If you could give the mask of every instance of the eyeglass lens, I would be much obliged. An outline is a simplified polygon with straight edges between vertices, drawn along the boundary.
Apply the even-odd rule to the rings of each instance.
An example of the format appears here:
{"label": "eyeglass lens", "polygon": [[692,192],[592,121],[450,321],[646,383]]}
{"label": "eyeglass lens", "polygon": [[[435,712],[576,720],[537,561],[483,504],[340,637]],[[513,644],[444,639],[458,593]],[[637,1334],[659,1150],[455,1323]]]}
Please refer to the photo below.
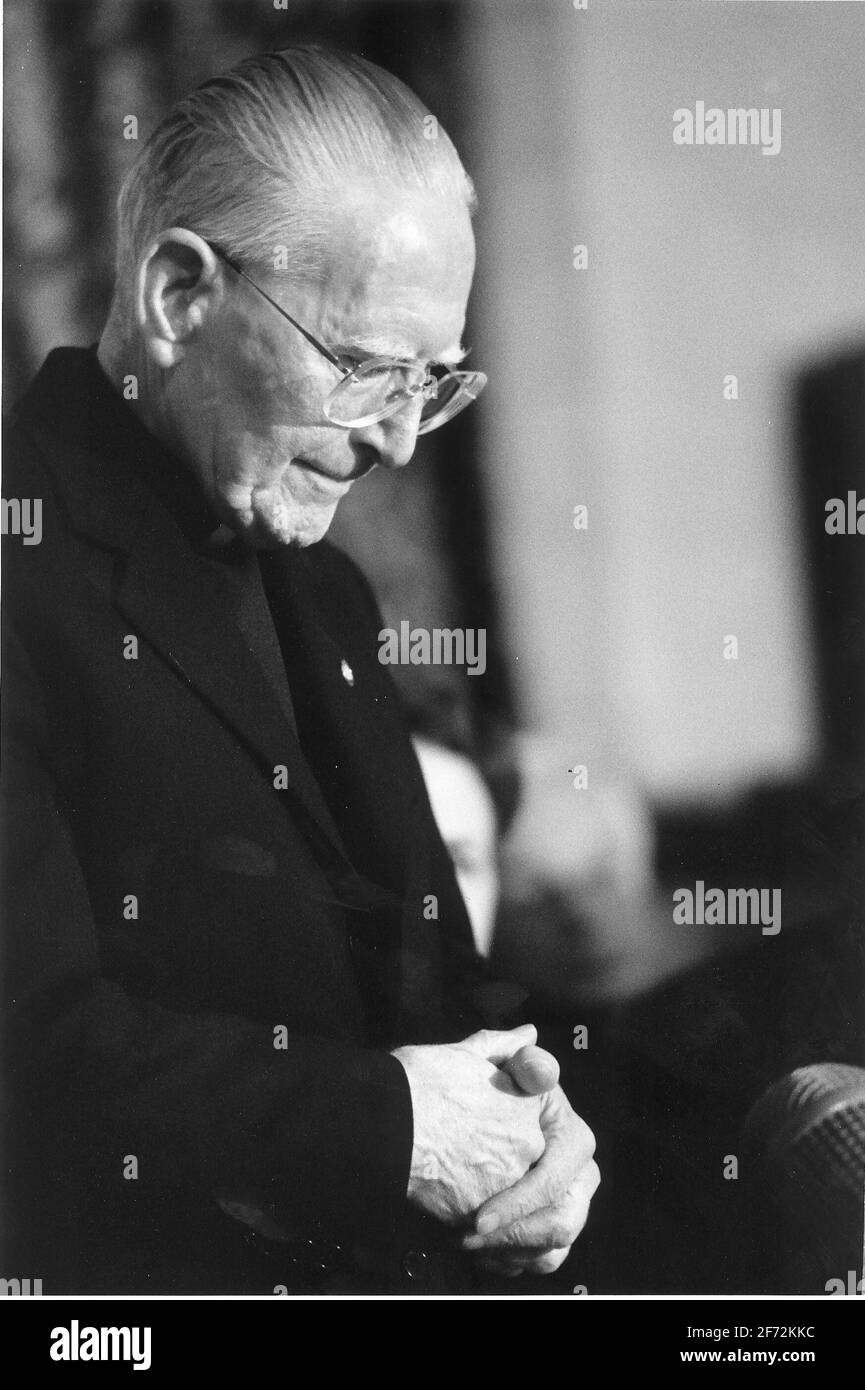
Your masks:
{"label": "eyeglass lens", "polygon": [[[357,424],[395,412],[424,384],[425,378],[403,366],[390,363],[370,362],[359,367],[343,381],[333,395],[327,415],[338,424]],[[465,379],[440,369],[431,373],[435,388],[424,399],[419,422],[419,432],[426,432],[451,418],[474,399],[484,383],[481,374],[464,374]]]}

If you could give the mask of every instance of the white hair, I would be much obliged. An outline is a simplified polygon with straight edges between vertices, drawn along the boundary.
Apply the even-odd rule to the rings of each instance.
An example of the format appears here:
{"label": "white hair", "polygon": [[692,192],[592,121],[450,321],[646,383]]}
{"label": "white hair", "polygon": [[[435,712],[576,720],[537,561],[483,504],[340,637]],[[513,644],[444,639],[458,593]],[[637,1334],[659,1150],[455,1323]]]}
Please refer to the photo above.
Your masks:
{"label": "white hair", "polygon": [[130,301],[135,268],[148,242],[173,224],[195,231],[249,269],[273,270],[278,248],[288,250],[291,264],[300,274],[315,274],[320,267],[324,239],[331,224],[335,193],[353,176],[379,177],[395,185],[422,187],[459,200],[473,213],[475,190],[448,136],[419,100],[397,77],[363,58],[312,44],[249,57],[227,72],[211,78],[174,106],[150,137],[123,182],[117,201],[118,223],[115,304],[125,316]]}

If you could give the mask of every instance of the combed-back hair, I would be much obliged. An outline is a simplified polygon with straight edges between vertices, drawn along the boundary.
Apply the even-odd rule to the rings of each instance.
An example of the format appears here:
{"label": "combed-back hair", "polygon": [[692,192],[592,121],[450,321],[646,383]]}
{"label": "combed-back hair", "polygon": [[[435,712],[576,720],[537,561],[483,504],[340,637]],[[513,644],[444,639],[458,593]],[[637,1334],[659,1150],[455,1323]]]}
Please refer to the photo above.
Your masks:
{"label": "combed-back hair", "polygon": [[131,293],[135,266],[150,240],[171,225],[182,226],[213,242],[248,269],[272,270],[283,253],[298,274],[314,275],[320,267],[323,242],[332,219],[335,194],[351,179],[372,178],[426,189],[461,200],[473,212],[475,191],[448,136],[414,93],[397,77],[363,58],[316,45],[301,45],[251,57],[205,82],[176,104],[152,133],[124,181],[118,197],[117,298]]}

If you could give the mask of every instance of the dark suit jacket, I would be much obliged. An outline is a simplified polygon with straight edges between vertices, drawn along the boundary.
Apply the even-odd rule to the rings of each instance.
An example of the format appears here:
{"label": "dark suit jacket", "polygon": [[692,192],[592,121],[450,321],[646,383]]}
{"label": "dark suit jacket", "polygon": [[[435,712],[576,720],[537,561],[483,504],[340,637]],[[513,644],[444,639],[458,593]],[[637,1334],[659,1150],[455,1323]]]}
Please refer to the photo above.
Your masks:
{"label": "dark suit jacket", "polygon": [[[484,985],[463,907],[387,673],[377,660],[378,609],[354,564],[327,542],[269,560],[271,603],[292,679],[298,723],[318,745],[319,772],[336,778],[325,799],[275,690],[240,627],[230,573],[197,551],[148,477],[167,458],[102,376],[92,350],[53,351],[17,412],[4,453],[4,496],[42,499],[42,543],[4,542],[4,848],[6,976],[13,1022],[8,1050],[8,1272],[42,1278],[45,1292],[234,1292],[297,1286],[359,1261],[383,1287],[395,1270],[423,1267],[437,1236],[414,1225],[404,1203],[413,1133],[406,1074],[386,1049],[404,1042],[453,1041],[480,1025],[473,998]],[[272,1245],[230,1214],[236,1202],[261,1212],[289,1243]]]}

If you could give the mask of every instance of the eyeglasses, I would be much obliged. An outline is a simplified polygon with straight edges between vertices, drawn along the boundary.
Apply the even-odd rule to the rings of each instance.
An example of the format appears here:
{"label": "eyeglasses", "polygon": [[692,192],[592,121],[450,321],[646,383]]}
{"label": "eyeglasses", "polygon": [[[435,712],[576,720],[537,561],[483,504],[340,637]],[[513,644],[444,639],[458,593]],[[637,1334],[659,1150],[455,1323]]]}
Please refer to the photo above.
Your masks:
{"label": "eyeglasses", "polygon": [[420,396],[422,403],[418,434],[428,433],[446,423],[477,398],[489,378],[483,373],[459,371],[397,358],[376,356],[349,367],[330,349],[297,321],[247,274],[238,263],[215,244],[207,242],[214,253],[247,282],[293,326],[341,375],[341,379],[323,402],[324,415],[333,423],[344,428],[359,428],[392,416]]}

